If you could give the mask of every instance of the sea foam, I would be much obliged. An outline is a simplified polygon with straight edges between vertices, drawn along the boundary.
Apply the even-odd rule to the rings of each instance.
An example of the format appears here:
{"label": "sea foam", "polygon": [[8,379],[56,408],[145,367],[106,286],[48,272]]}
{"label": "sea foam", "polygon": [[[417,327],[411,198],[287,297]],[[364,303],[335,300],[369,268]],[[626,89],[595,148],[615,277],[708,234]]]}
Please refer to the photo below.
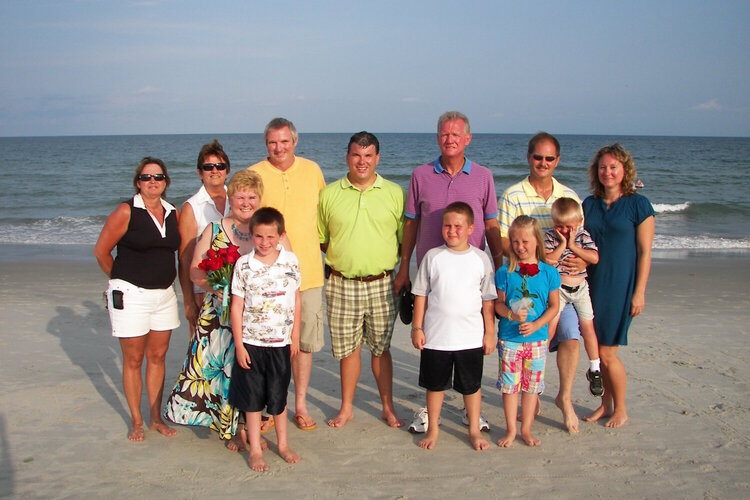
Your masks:
{"label": "sea foam", "polygon": [[668,204],[656,203],[652,204],[653,208],[656,213],[671,213],[682,212],[687,211],[691,204],[690,202],[685,202],[678,204]]}

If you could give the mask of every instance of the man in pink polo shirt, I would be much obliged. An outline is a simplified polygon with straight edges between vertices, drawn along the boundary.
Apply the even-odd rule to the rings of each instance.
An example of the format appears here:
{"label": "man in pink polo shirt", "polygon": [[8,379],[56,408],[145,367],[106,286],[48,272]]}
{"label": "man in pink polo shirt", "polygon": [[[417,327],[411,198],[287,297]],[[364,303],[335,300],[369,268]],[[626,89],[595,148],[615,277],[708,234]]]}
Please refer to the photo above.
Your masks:
{"label": "man in pink polo shirt", "polygon": [[[470,125],[467,116],[457,111],[449,111],[439,117],[437,129],[437,141],[441,154],[435,161],[416,167],[411,176],[405,211],[405,219],[399,269],[394,280],[394,289],[397,294],[409,284],[409,271],[410,261],[415,245],[417,250],[417,267],[427,251],[443,244],[442,232],[442,213],[446,206],[455,201],[464,201],[472,207],[475,221],[484,221],[484,225],[477,223],[469,241],[475,247],[484,249],[486,239],[496,269],[502,266],[502,247],[499,226],[497,219],[498,209],[493,175],[489,169],[466,158],[465,150],[471,141]],[[422,408],[415,416],[408,430],[418,433],[424,432],[427,426],[426,409]],[[490,429],[483,421],[484,430]]]}

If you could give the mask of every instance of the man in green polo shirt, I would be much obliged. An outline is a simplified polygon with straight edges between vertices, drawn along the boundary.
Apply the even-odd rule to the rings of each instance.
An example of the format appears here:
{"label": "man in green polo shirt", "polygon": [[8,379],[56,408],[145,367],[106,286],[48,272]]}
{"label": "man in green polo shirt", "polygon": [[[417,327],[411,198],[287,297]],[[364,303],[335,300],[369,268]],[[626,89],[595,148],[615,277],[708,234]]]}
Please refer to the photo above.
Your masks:
{"label": "man in green polo shirt", "polygon": [[353,418],[353,400],[361,369],[360,355],[362,344],[366,342],[371,352],[372,369],[383,405],[382,418],[390,427],[401,427],[404,423],[397,417],[392,398],[392,361],[389,348],[397,311],[397,303],[393,286],[393,269],[398,261],[404,219],[404,193],[401,187],[374,172],[379,160],[379,142],[373,134],[364,131],[352,135],[348,145],[346,159],[349,170],[347,175],[321,190],[318,214],[318,229],[320,242],[330,274],[325,287],[328,320],[334,357],[340,361],[342,401],[339,413],[328,421],[330,427],[342,427]]}

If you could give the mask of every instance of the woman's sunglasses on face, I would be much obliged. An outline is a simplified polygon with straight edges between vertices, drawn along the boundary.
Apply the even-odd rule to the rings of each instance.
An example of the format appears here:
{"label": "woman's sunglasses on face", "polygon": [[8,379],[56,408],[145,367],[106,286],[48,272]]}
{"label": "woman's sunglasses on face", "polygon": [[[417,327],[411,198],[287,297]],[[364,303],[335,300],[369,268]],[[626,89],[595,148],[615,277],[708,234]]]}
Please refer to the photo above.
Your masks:
{"label": "woman's sunglasses on face", "polygon": [[166,175],[164,174],[139,174],[138,176],[138,180],[147,182],[151,180],[153,178],[154,181],[162,181],[166,180]]}
{"label": "woman's sunglasses on face", "polygon": [[201,169],[204,171],[208,172],[213,170],[214,168],[219,171],[223,171],[227,169],[227,164],[225,163],[205,163],[201,165]]}

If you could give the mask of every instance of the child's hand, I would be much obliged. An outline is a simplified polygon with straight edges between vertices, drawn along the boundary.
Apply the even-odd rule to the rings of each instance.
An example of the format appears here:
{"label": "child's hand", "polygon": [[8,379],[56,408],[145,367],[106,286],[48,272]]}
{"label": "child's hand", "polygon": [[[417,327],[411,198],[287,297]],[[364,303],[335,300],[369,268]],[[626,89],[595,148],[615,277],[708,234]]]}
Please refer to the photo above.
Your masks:
{"label": "child's hand", "polygon": [[484,333],[483,341],[483,345],[484,355],[488,355],[492,353],[496,346],[497,341],[495,335],[493,331],[488,331]]}
{"label": "child's hand", "polygon": [[567,242],[568,238],[561,232],[555,226],[554,230],[558,239],[563,245],[567,244]]}
{"label": "child's hand", "polygon": [[521,323],[525,322],[528,316],[528,309],[526,308],[521,308],[517,313],[513,313],[511,316],[512,319]]}
{"label": "child's hand", "polygon": [[568,237],[566,241],[567,248],[572,248],[576,245],[575,244],[576,231],[571,230],[568,234]]}
{"label": "child's hand", "polygon": [[519,333],[525,337],[530,335],[539,329],[539,326],[535,320],[531,322],[522,322],[519,327]]}
{"label": "child's hand", "polygon": [[424,331],[420,328],[418,329],[413,329],[411,334],[412,344],[416,349],[421,350],[423,349],[426,342]]}
{"label": "child's hand", "polygon": [[235,345],[235,355],[238,363],[243,369],[248,370],[250,369],[251,361],[249,354],[243,345]]}

